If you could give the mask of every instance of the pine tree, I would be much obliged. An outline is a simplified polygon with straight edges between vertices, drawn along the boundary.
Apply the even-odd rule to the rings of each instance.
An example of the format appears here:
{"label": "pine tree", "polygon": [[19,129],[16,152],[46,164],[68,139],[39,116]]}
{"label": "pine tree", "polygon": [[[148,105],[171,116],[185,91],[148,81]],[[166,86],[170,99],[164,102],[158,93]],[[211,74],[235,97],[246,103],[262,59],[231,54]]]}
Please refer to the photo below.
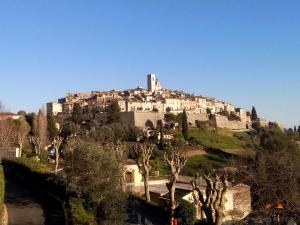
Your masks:
{"label": "pine tree", "polygon": [[258,118],[258,116],[255,108],[253,105],[252,109],[251,116],[252,121],[256,121]]}
{"label": "pine tree", "polygon": [[188,128],[188,120],[186,110],[184,109],[182,116],[182,133],[185,139],[188,139],[189,135]]}

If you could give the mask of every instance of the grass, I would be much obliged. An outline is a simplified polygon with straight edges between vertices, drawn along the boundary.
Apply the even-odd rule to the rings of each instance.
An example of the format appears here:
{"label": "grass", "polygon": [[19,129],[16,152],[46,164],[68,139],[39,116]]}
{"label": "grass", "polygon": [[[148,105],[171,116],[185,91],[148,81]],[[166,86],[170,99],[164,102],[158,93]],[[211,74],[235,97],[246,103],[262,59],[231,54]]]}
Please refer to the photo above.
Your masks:
{"label": "grass", "polygon": [[194,130],[190,132],[190,136],[195,139],[198,143],[208,148],[214,149],[218,149],[230,154],[232,154],[240,156],[248,155],[253,153],[252,151],[246,148],[247,144],[247,142],[239,139],[232,134],[234,133],[230,131],[225,129],[218,129],[217,131],[209,130]]}
{"label": "grass", "polygon": [[[187,163],[180,174],[184,175],[189,176],[194,176],[198,173],[203,174],[211,173],[214,169],[222,168],[228,166],[230,159],[235,158],[253,156],[255,152],[247,147],[250,142],[247,138],[242,139],[237,137],[232,131],[225,129],[217,129],[216,131],[210,130],[190,130],[190,135],[191,139],[190,141],[191,145],[182,146],[185,151],[190,149],[194,150],[196,146],[201,145],[205,147],[207,154],[193,156],[188,159]],[[161,175],[168,175],[169,171],[167,166],[164,162],[162,156],[158,156],[150,162],[154,170],[157,169],[159,170]],[[182,138],[180,133],[176,134],[176,138]],[[243,133],[242,136],[248,137],[248,133]]]}
{"label": "grass", "polygon": [[[182,170],[181,174],[183,175],[190,176],[194,176],[198,173],[201,174],[205,174],[210,173],[215,169],[221,168],[226,166],[228,162],[232,157],[232,155],[219,150],[209,150],[209,152],[205,155],[200,155],[189,157],[187,163],[185,166]],[[169,171],[167,166],[161,157],[157,157],[151,161],[151,163],[153,170],[159,169],[160,173],[161,176],[165,176],[169,174]]]}
{"label": "grass", "polygon": [[200,156],[193,156],[188,159],[187,163],[183,169],[182,171],[182,175],[190,176],[194,176],[197,174],[201,174],[199,175],[211,173],[214,169],[218,169],[226,166],[231,157],[229,154],[218,152],[217,154],[212,152],[206,155]]}

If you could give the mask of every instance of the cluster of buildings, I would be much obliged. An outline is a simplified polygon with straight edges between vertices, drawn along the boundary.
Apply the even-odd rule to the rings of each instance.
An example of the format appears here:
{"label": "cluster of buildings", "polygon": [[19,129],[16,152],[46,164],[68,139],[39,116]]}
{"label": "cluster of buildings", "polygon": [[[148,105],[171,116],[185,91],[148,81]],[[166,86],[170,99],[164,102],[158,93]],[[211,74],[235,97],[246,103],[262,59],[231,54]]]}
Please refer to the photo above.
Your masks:
{"label": "cluster of buildings", "polygon": [[139,87],[123,91],[118,91],[114,90],[108,91],[93,91],[89,93],[69,93],[63,98],[58,100],[58,102],[52,102],[47,104],[47,110],[55,115],[60,114],[71,114],[75,103],[80,104],[81,107],[88,109],[93,109],[97,108],[100,111],[105,111],[106,109],[112,101],[117,101],[121,109],[121,112],[126,112],[137,111],[148,112],[155,111],[164,113],[169,112],[176,114],[182,112],[185,108],[187,112],[198,113],[207,113],[207,108],[212,114],[224,111],[235,112],[235,106],[229,103],[224,102],[211,98],[193,95],[178,91],[163,89],[155,74],[149,74],[147,77],[147,81],[148,87],[146,88]]}
{"label": "cluster of buildings", "polygon": [[[244,109],[240,108],[236,108],[233,104],[213,98],[193,95],[180,91],[171,90],[162,88],[161,84],[154,74],[147,74],[147,88],[139,87],[122,91],[113,90],[109,91],[92,91],[89,93],[70,93],[56,102],[47,103],[47,112],[56,115],[68,115],[72,113],[75,104],[79,104],[84,109],[88,111],[96,109],[99,112],[105,113],[108,106],[113,102],[118,102],[122,113],[125,113],[125,120],[129,117],[137,117],[133,120],[137,120],[141,117],[147,119],[147,116],[162,119],[165,113],[171,113],[176,114],[180,113],[185,109],[190,119],[190,124],[195,126],[196,120],[204,121],[208,121],[215,127],[227,128],[235,130],[239,130],[246,129],[251,126],[250,112],[248,112]],[[146,128],[145,123],[147,121],[138,121],[134,124],[139,123],[141,128]],[[233,115],[238,120],[229,120],[227,115]],[[153,116],[153,112],[160,114],[162,116]]]}

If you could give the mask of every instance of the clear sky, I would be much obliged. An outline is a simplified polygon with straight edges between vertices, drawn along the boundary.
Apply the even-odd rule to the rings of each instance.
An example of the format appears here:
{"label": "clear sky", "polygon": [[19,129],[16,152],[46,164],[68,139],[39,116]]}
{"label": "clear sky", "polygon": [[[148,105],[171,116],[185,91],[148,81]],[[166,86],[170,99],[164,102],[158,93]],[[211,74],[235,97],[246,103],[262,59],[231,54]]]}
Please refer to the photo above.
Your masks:
{"label": "clear sky", "polygon": [[217,97],[248,109],[255,105],[259,116],[283,122],[287,126],[300,125],[300,0],[293,0],[180,0],[68,0],[0,0],[0,99],[10,110],[15,112],[21,109],[34,112],[45,103],[63,96],[68,92],[133,88],[139,85],[146,86],[146,74],[150,72],[156,73],[164,87],[183,90],[201,95]]}

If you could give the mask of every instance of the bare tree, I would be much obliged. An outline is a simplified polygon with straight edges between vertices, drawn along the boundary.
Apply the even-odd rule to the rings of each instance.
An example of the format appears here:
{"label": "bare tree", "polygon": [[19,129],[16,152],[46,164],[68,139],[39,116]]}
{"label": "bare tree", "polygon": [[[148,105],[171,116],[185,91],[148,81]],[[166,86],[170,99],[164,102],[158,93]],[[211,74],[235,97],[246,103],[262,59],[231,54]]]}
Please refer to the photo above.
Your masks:
{"label": "bare tree", "polygon": [[52,143],[55,150],[55,174],[57,174],[58,170],[59,163],[60,153],[59,151],[61,146],[63,142],[63,138],[59,136],[57,136],[54,138]]}
{"label": "bare tree", "polygon": [[36,157],[38,157],[38,156],[40,152],[39,152],[41,148],[41,139],[40,141],[39,137],[35,136],[29,136],[29,141],[32,146],[33,146]]}
{"label": "bare tree", "polygon": [[20,153],[21,156],[22,154],[23,147],[27,139],[29,133],[31,129],[30,126],[24,118],[22,118],[18,121],[17,122],[17,130],[16,141],[19,147]]}
{"label": "bare tree", "polygon": [[154,145],[148,142],[144,142],[146,143],[136,143],[134,146],[134,150],[137,157],[136,156],[136,161],[140,172],[142,175],[144,180],[144,184],[146,199],[147,203],[151,201],[150,197],[149,186],[149,175],[151,167],[150,163],[150,159],[154,149]]}
{"label": "bare tree", "polygon": [[171,212],[170,220],[170,224],[172,225],[173,223],[173,218],[174,212],[177,206],[176,200],[175,199],[175,195],[176,183],[178,180],[179,174],[181,170],[185,165],[187,161],[187,157],[181,152],[176,152],[172,151],[164,155],[164,159],[167,164],[169,168],[170,172],[169,182],[167,183],[167,187],[169,191],[170,197],[170,214]]}
{"label": "bare tree", "polygon": [[15,143],[17,133],[17,129],[15,124],[13,120],[7,119],[9,120],[4,120],[0,121],[0,147],[8,147]]}
{"label": "bare tree", "polygon": [[[227,178],[225,176],[221,176],[215,175],[217,176],[205,176],[201,177],[197,176],[196,177],[192,184],[194,194],[193,195],[196,204],[202,209],[205,214],[207,221],[209,225],[221,225],[225,215],[226,194],[228,186]],[[205,191],[201,184],[204,178],[206,185]]]}
{"label": "bare tree", "polygon": [[42,110],[39,110],[38,114],[34,116],[33,121],[33,129],[32,127],[33,137],[34,135],[36,139],[39,139],[39,150],[40,150],[45,147],[48,143],[49,142],[48,138],[47,123],[47,119],[44,110],[40,109]]}
{"label": "bare tree", "polygon": [[1,101],[0,102],[0,112],[6,111],[5,110],[5,108]]}

